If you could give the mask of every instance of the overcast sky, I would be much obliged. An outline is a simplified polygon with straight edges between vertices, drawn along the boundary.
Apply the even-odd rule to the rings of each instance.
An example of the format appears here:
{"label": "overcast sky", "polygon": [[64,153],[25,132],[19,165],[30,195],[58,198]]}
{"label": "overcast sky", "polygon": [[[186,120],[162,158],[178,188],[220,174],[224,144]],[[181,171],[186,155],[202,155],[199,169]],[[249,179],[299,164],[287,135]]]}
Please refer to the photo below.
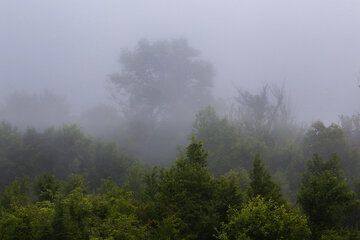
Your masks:
{"label": "overcast sky", "polygon": [[75,109],[83,109],[101,102],[109,102],[109,96],[106,86],[107,75],[118,71],[117,59],[122,48],[132,49],[141,38],[147,38],[152,41],[183,37],[188,39],[190,45],[200,50],[204,59],[211,61],[216,69],[215,93],[217,97],[232,98],[235,86],[254,91],[258,90],[263,82],[273,82],[284,85],[291,96],[293,106],[298,119],[309,121],[320,119],[326,121],[337,121],[338,114],[352,114],[360,111],[360,91],[358,79],[360,72],[360,0],[235,0],[231,1],[221,0],[165,0],[161,1],[151,0],[96,0],[0,0],[0,101],[14,91],[41,92],[48,89],[65,96]]}

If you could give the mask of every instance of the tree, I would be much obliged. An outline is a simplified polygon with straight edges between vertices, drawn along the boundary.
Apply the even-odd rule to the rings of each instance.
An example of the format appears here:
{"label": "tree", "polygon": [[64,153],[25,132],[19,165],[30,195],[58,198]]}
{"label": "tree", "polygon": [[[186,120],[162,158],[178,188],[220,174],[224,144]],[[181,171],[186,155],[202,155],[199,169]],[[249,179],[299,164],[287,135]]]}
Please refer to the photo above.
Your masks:
{"label": "tree", "polygon": [[145,179],[144,201],[140,212],[142,221],[149,226],[150,232],[154,239],[214,239],[215,227],[219,227],[220,222],[225,220],[227,209],[231,206],[240,206],[243,200],[243,195],[238,186],[235,178],[230,176],[217,179],[213,178],[207,169],[207,158],[208,154],[203,148],[203,142],[197,142],[193,137],[191,143],[187,146],[185,151],[180,153],[179,157],[170,169],[154,170],[151,174],[147,175]]}
{"label": "tree", "polygon": [[340,125],[349,143],[351,143],[352,146],[357,144],[360,140],[360,113],[350,116],[342,115],[338,118],[340,118]]}
{"label": "tree", "polygon": [[[127,121],[127,126],[131,150],[145,158],[151,158],[155,148],[163,153],[167,149],[174,149],[177,144],[182,144],[186,138],[186,134],[190,129],[193,116],[199,109],[211,103],[212,99],[211,90],[214,73],[211,64],[198,58],[201,53],[188,45],[187,41],[183,39],[151,42],[145,40],[140,41],[133,51],[125,50],[121,53],[119,61],[121,68],[121,73],[110,75],[110,82],[113,86],[112,94],[119,104],[120,110]],[[155,157],[161,158],[163,154],[159,154]],[[169,144],[173,145],[169,147],[162,147]]]}
{"label": "tree", "polygon": [[27,195],[28,188],[26,180],[28,180],[26,178],[22,178],[22,179],[17,178],[10,184],[12,185],[7,186],[3,192],[1,193],[0,204],[0,210],[5,209],[11,210],[14,207],[19,206],[23,206],[29,204],[29,198]]}
{"label": "tree", "polygon": [[175,213],[175,216],[179,218],[181,223],[180,236],[189,239],[209,239],[211,235],[216,218],[214,220],[215,209],[213,209],[214,189],[214,183],[209,173],[206,168],[207,164],[206,159],[208,155],[204,150],[202,146],[202,142],[197,143],[194,138],[186,149],[186,155],[177,159],[175,166],[164,172],[160,177],[161,181],[159,188],[161,195],[160,199],[165,206],[169,206],[168,211]]}
{"label": "tree", "polygon": [[272,199],[275,203],[282,204],[286,202],[281,193],[280,187],[273,181],[270,174],[266,168],[265,169],[265,164],[263,160],[260,155],[261,154],[256,154],[253,164],[253,169],[251,169],[249,174],[250,176],[250,186],[248,190],[248,197],[253,198],[259,196],[263,197],[266,201]]}
{"label": "tree", "polygon": [[52,172],[45,173],[40,177],[35,178],[35,183],[33,187],[38,197],[39,202],[40,201],[47,201],[54,202],[55,198],[55,196],[59,188],[59,183],[55,180],[54,171],[50,171]]}
{"label": "tree", "polygon": [[174,107],[189,101],[196,105],[203,104],[203,100],[208,101],[211,96],[209,92],[212,85],[213,72],[212,67],[208,62],[198,59],[200,53],[188,45],[187,41],[183,39],[168,41],[159,41],[151,43],[146,40],[139,41],[137,48],[134,51],[124,50],[119,59],[122,69],[121,73],[111,75],[110,80],[122,97],[128,97],[120,109],[128,115],[148,115],[156,121],[164,118],[166,113]]}
{"label": "tree", "polygon": [[234,124],[231,124],[229,120],[225,117],[221,119],[216,113],[214,108],[208,105],[206,108],[198,112],[196,115],[195,121],[193,123],[193,127],[192,134],[200,140],[204,142],[204,147],[211,150],[208,161],[209,163],[209,170],[217,176],[226,172],[233,168],[240,167],[235,164],[241,163],[238,158],[240,157],[235,153],[235,147],[239,140],[237,130]]}
{"label": "tree", "polygon": [[314,153],[318,153],[321,157],[328,158],[332,153],[337,152],[341,158],[347,157],[347,144],[345,136],[343,130],[339,126],[335,124],[331,124],[331,125],[327,127],[320,121],[317,121],[312,124],[311,128],[307,131],[306,135],[303,141],[304,146],[304,150],[306,154],[306,157],[310,157]]}
{"label": "tree", "polygon": [[[253,94],[247,91],[238,88],[238,94],[235,98],[235,102],[233,112],[232,114],[234,119],[238,124],[240,132],[249,134],[264,141],[268,144],[273,144],[276,142],[284,141],[290,136],[294,135],[294,130],[296,130],[291,122],[291,118],[290,109],[286,100],[285,89],[274,86],[270,88],[268,84],[264,84],[261,92],[257,94]],[[282,133],[285,129],[287,134]]]}
{"label": "tree", "polygon": [[336,154],[332,155],[329,160],[325,161],[318,155],[314,154],[313,158],[307,163],[308,169],[304,174],[302,179],[302,183],[298,194],[297,201],[303,210],[309,217],[310,224],[314,239],[318,239],[325,230],[338,229],[342,227],[346,218],[348,212],[354,204],[355,196],[353,192],[349,191],[347,182],[340,168],[339,159]]}
{"label": "tree", "polygon": [[351,139],[347,138],[344,131],[348,134],[349,129],[343,128],[336,124],[332,124],[326,127],[322,122],[318,121],[313,123],[311,127],[307,132],[303,140],[303,144],[304,154],[305,158],[309,159],[313,153],[318,153],[321,157],[325,158],[329,158],[332,153],[337,153],[341,159],[341,166],[344,170],[347,178],[351,181],[356,177],[358,172],[360,168],[360,163],[359,159],[360,153],[358,147],[351,147]]}
{"label": "tree", "polygon": [[91,181],[92,187],[97,187],[100,183],[100,179],[111,176],[116,183],[124,183],[126,179],[126,170],[135,163],[135,159],[119,151],[116,143],[108,142],[104,142],[98,139],[94,140],[90,137],[85,136],[78,126],[74,124],[70,125],[65,125],[60,129],[50,128],[40,132],[33,128],[28,128],[26,132],[22,133],[18,131],[9,124],[2,122],[0,125],[0,189],[11,182],[17,177],[28,176],[31,180],[45,172],[54,171],[56,178],[64,180],[71,174],[82,174]]}
{"label": "tree", "polygon": [[286,208],[284,205],[279,206],[278,204],[271,200],[266,200],[260,196],[258,196],[251,200],[240,210],[232,208],[228,211],[228,216],[229,220],[228,223],[223,223],[221,228],[218,232],[217,239],[222,240],[245,240],[282,239],[305,240],[310,238],[310,230],[308,226],[306,217],[302,216],[294,210]]}
{"label": "tree", "polygon": [[248,176],[240,176],[246,173],[241,171],[235,172],[233,171],[228,174],[214,180],[215,187],[214,202],[215,207],[218,217],[217,221],[221,222],[225,222],[227,219],[227,213],[230,207],[235,208],[240,207],[246,199],[246,193],[240,184],[247,184],[239,181],[247,180],[246,177]]}
{"label": "tree", "polygon": [[322,234],[320,240],[356,240],[360,239],[360,232],[356,229],[344,229],[340,231],[332,230],[328,230],[323,233]]}
{"label": "tree", "polygon": [[265,143],[247,134],[240,135],[235,124],[229,120],[227,116],[223,117],[219,117],[213,107],[207,106],[206,108],[198,112],[194,121],[192,133],[200,140],[204,142],[204,147],[207,149],[211,149],[208,160],[210,172],[218,176],[227,172],[232,169],[241,168],[249,169],[252,163],[252,159],[256,152],[265,151],[266,147]]}
{"label": "tree", "polygon": [[24,145],[22,141],[22,136],[16,128],[7,123],[3,121],[0,124],[0,173],[1,171],[0,178],[0,188],[6,185],[11,183],[16,177],[20,175],[19,173],[27,162],[23,159]]}
{"label": "tree", "polygon": [[360,138],[360,113],[350,116],[343,116],[345,115],[340,116],[340,124],[342,131],[343,131],[350,149],[349,158],[346,162],[346,164],[343,163],[347,176],[350,181],[358,177],[358,173],[360,168],[360,150],[359,146]]}
{"label": "tree", "polygon": [[103,180],[102,184],[99,189],[99,194],[86,194],[86,187],[83,182],[83,179],[79,176],[77,176],[68,182],[65,191],[57,197],[55,204],[55,210],[54,219],[52,223],[54,231],[52,239],[118,239],[122,240],[129,239],[133,240],[143,238],[144,234],[144,229],[140,224],[135,214],[136,208],[132,203],[131,193],[127,192],[123,189],[118,187],[111,179]]}
{"label": "tree", "polygon": [[1,239],[6,240],[22,239],[27,240],[33,240],[52,239],[52,222],[54,214],[54,208],[53,204],[47,201],[39,202],[34,205],[14,205],[12,212],[7,211],[1,213],[0,222],[0,235]]}

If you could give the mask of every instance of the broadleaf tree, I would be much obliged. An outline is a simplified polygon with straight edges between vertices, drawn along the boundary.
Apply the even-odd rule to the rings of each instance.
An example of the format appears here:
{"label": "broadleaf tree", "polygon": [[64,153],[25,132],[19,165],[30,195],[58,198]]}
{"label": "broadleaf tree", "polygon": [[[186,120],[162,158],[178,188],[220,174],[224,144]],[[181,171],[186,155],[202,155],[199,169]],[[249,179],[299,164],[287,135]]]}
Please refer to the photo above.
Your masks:
{"label": "broadleaf tree", "polygon": [[[174,149],[179,144],[185,144],[187,135],[191,128],[191,123],[196,112],[213,101],[211,91],[214,73],[212,66],[209,62],[201,59],[199,51],[191,47],[185,39],[173,39],[175,40],[151,42],[147,40],[140,40],[134,50],[123,50],[119,59],[121,67],[120,72],[110,75],[111,92],[125,118],[125,123],[128,130],[126,141],[131,143],[129,149],[145,158],[159,162],[162,156],[177,153],[166,149]],[[155,157],[150,155],[155,152],[159,152]]]}

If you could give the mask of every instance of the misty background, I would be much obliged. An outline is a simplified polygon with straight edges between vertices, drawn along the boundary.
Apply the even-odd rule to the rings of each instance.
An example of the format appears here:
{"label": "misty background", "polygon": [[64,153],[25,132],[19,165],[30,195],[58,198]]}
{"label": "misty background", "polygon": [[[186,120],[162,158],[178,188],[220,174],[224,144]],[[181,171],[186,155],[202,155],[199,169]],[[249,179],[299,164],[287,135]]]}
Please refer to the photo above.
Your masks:
{"label": "misty background", "polygon": [[[0,0],[0,235],[5,239],[70,239],[109,238],[120,239],[229,239],[241,237],[295,239],[312,239],[360,239],[360,46],[360,0],[354,0],[228,0],[223,1],[157,0],[71,0],[56,1],[34,0]],[[253,225],[254,217],[270,227],[264,230]],[[276,225],[286,226],[279,230]]]}
{"label": "misty background", "polygon": [[263,82],[277,83],[284,86],[290,96],[294,114],[299,121],[312,121],[320,119],[326,122],[336,122],[339,114],[352,114],[360,110],[358,103],[360,98],[357,78],[360,74],[360,23],[359,19],[360,1],[341,1],[326,0],[320,1],[220,1],[137,1],[19,1],[1,0],[0,8],[0,101],[4,102],[9,95],[17,91],[25,91],[29,93],[41,93],[47,90],[65,98],[71,105],[71,113],[79,113],[99,104],[113,104],[108,91],[108,75],[119,71],[118,57],[122,49],[133,49],[140,39],[146,38],[152,41],[179,38],[186,38],[190,45],[202,52],[202,58],[212,63],[216,73],[213,92],[216,98],[223,98],[228,101],[232,100],[237,86],[250,91],[257,91]]}

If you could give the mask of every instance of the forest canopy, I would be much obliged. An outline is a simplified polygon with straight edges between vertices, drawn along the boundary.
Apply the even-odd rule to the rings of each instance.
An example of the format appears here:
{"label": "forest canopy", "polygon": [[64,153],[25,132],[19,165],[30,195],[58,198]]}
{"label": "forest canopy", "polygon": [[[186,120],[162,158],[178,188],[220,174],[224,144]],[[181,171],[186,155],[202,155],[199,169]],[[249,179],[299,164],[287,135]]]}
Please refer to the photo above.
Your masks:
{"label": "forest canopy", "polygon": [[[338,124],[315,121],[308,125],[299,123],[292,114],[285,88],[265,83],[257,93],[238,88],[234,101],[227,105],[212,95],[214,71],[210,62],[202,59],[199,51],[190,46],[184,38],[165,41],[140,40],[133,50],[123,50],[119,57],[120,71],[110,75],[108,80],[116,106],[98,105],[77,116],[70,116],[67,102],[49,91],[39,95],[20,93],[12,95],[0,109],[2,121],[0,127],[0,239],[222,239],[360,239],[360,198],[360,115],[341,116]],[[44,114],[52,114],[54,119],[41,121]],[[50,121],[54,125],[45,128]]]}

